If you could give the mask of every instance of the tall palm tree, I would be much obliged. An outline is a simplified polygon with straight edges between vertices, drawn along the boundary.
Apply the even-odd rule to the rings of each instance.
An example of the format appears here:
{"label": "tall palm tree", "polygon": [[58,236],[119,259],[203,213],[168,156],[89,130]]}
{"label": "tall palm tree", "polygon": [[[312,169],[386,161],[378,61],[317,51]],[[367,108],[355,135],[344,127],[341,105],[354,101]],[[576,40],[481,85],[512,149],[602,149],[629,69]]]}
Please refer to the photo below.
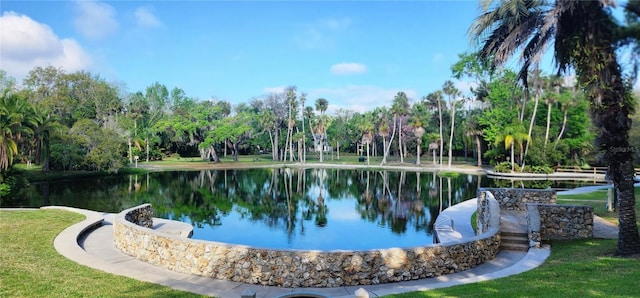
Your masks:
{"label": "tall palm tree", "polygon": [[560,76],[555,75],[547,79],[545,83],[547,85],[545,89],[554,91],[549,93],[551,94],[546,94],[544,101],[547,105],[547,113],[546,124],[545,137],[544,148],[546,148],[549,139],[549,135],[550,127],[552,106],[559,101],[561,86],[562,88],[563,78]]}
{"label": "tall palm tree", "polygon": [[294,157],[293,152],[293,132],[295,125],[295,116],[297,109],[297,104],[296,86],[291,86],[286,89],[286,102],[288,106],[288,111],[287,134],[286,144],[285,151],[285,160],[286,158],[286,152],[288,146],[289,155],[289,159],[291,163]]}
{"label": "tall palm tree", "polygon": [[439,139],[440,147],[439,149],[440,155],[439,163],[442,167],[443,151],[444,144],[443,131],[442,108],[442,91],[439,90],[434,92],[427,95],[426,98],[423,98],[423,102],[431,109],[437,109],[439,121]]}
{"label": "tall palm tree", "polygon": [[302,119],[302,157],[301,162],[304,163],[306,162],[306,142],[305,121],[305,106],[306,98],[307,94],[303,92],[300,97],[300,103]]}
{"label": "tall palm tree", "polygon": [[448,96],[451,113],[451,126],[449,142],[448,151],[448,167],[451,168],[452,158],[452,150],[453,140],[455,125],[455,116],[456,106],[458,101],[457,97],[460,95],[460,91],[456,88],[451,80],[447,80],[443,86],[443,92]]}
{"label": "tall palm tree", "polygon": [[[319,136],[319,146],[320,162],[323,162],[323,157],[324,145],[326,141],[326,130],[324,122],[324,114],[328,107],[328,100],[323,98],[318,98],[315,103],[316,110],[320,112],[320,118],[318,122],[317,133]],[[316,151],[318,147],[316,144]]]}
{"label": "tall palm tree", "polygon": [[0,96],[0,171],[6,171],[12,166],[14,158],[18,153],[18,143],[21,139],[23,134],[32,133],[31,127],[35,126],[35,122],[32,116],[32,110],[31,106],[25,98],[19,94],[8,90],[3,90]]}
{"label": "tall palm tree", "polygon": [[421,164],[420,158],[421,156],[421,150],[422,138],[426,130],[422,127],[422,123],[418,122],[417,121],[414,125],[414,133],[417,139],[416,152],[416,164],[419,165]]}
{"label": "tall palm tree", "polygon": [[407,115],[409,111],[410,107],[409,105],[409,101],[405,92],[398,92],[394,98],[391,109],[398,124],[398,146],[400,158],[400,162],[403,163],[404,161],[404,156],[406,152],[403,152],[402,127],[403,117]]}
{"label": "tall palm tree", "polygon": [[[531,138],[532,140],[532,133],[535,122],[538,106],[542,91],[541,78],[540,79],[539,67],[536,62],[533,72],[534,76],[533,80],[534,88],[534,106],[531,118],[529,123],[528,136],[528,140],[522,157],[522,161],[521,165],[523,171],[525,166],[524,159],[525,155],[526,157],[530,143]],[[525,92],[525,103],[523,103],[522,115],[520,119],[522,121],[525,109],[524,110],[524,105],[526,105],[526,99],[528,92]]]}
{"label": "tall palm tree", "polygon": [[522,160],[524,156],[524,141],[529,141],[530,139],[523,126],[522,123],[514,122],[513,124],[507,125],[501,133],[496,136],[495,143],[496,146],[504,142],[505,149],[510,149],[510,154],[511,170],[514,171],[515,165],[515,160],[514,147],[517,145],[519,149],[519,154],[520,160]]}
{"label": "tall palm tree", "polygon": [[477,166],[480,167],[482,166],[482,149],[480,137],[484,134],[478,122],[478,114],[474,114],[467,116],[464,122],[464,129],[467,136],[473,137],[476,144],[477,158]]}
{"label": "tall palm tree", "polygon": [[616,51],[620,30],[609,9],[615,4],[611,0],[591,1],[578,1],[564,0],[548,1],[506,0],[500,1],[482,0],[482,14],[472,24],[469,32],[473,39],[481,43],[479,54],[482,59],[490,59],[493,67],[503,65],[513,57],[516,52],[520,52],[522,67],[519,74],[524,85],[530,66],[539,62],[542,55],[550,44],[554,46],[554,60],[560,73],[565,72],[569,69],[574,70],[579,84],[584,90],[591,103],[591,111],[594,123],[598,129],[597,143],[609,167],[609,175],[613,181],[618,199],[619,233],[617,253],[621,255],[640,254],[640,238],[636,221],[633,179],[633,151],[628,138],[631,122],[629,116],[633,109],[633,101],[630,90],[630,85],[624,79],[621,67],[617,60]]}

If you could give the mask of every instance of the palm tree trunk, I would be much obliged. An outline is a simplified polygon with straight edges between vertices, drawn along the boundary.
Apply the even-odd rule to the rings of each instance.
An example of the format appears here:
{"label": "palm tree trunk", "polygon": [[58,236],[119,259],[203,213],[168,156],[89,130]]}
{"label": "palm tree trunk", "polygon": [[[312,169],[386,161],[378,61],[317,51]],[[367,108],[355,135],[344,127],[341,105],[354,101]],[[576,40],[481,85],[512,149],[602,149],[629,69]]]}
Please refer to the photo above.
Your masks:
{"label": "palm tree trunk", "polygon": [[146,147],[146,161],[149,162],[149,139],[147,138],[145,139]]}
{"label": "palm tree trunk", "polygon": [[567,118],[567,114],[568,110],[566,108],[563,114],[563,120],[562,124],[561,129],[554,144],[553,149],[555,150],[556,147],[563,134],[566,127]]}
{"label": "palm tree trunk", "polygon": [[395,134],[396,123],[394,120],[394,126],[392,132],[392,134],[390,140],[388,144],[384,149],[383,147],[384,151],[383,158],[380,165],[382,165],[386,164],[386,160],[389,153],[393,138],[394,138]]}
{"label": "palm tree trunk", "polygon": [[133,163],[132,148],[132,142],[131,137],[128,137],[128,151],[129,163],[131,164]]}
{"label": "palm tree trunk", "polygon": [[403,163],[403,159],[402,140],[402,120],[399,116],[398,123],[399,123],[398,130],[398,146],[400,158],[400,162]]}
{"label": "palm tree trunk", "polygon": [[[528,138],[526,141],[526,146],[523,153],[521,155],[521,169],[523,170],[525,166],[525,162],[524,160],[528,150],[532,138],[531,138],[533,126],[534,126],[537,109],[539,103],[540,93],[540,88],[539,83],[538,82],[536,88],[536,93],[535,97],[534,108],[530,122],[530,124],[528,132]],[[536,66],[536,76],[537,76],[538,76],[538,70]],[[536,78],[536,82],[540,79],[537,77]]]}
{"label": "palm tree trunk", "polygon": [[481,144],[480,139],[478,135],[475,135],[476,144],[477,148],[477,166],[480,167],[482,166],[481,151]]}
{"label": "palm tree trunk", "polygon": [[274,136],[272,140],[272,159],[275,161],[279,161],[279,150],[278,146],[279,136],[279,130],[280,129],[276,128],[274,130]]}
{"label": "palm tree trunk", "polygon": [[420,158],[421,152],[420,148],[421,144],[421,139],[419,139],[417,143],[417,148],[416,153],[417,151],[416,158],[416,164],[419,165],[420,165]]}
{"label": "palm tree trunk", "polygon": [[444,144],[443,135],[443,131],[442,110],[440,101],[438,101],[439,124],[439,128],[440,144],[439,153],[440,157],[439,162],[440,167],[442,167],[443,155]]}
{"label": "palm tree trunk", "polygon": [[546,150],[546,146],[548,142],[550,126],[551,112],[552,105],[550,100],[547,105],[548,109],[547,114],[547,121],[546,125],[545,138],[544,147]]}
{"label": "palm tree trunk", "polygon": [[449,169],[451,167],[452,159],[452,148],[454,132],[455,122],[455,99],[452,103],[451,108],[451,127],[449,143],[448,150],[448,165]]}
{"label": "palm tree trunk", "polygon": [[367,165],[370,165],[370,142],[367,142]]}
{"label": "palm tree trunk", "polygon": [[514,171],[515,167],[514,165],[515,161],[514,154],[514,143],[512,142],[510,146],[511,160],[511,171]]}

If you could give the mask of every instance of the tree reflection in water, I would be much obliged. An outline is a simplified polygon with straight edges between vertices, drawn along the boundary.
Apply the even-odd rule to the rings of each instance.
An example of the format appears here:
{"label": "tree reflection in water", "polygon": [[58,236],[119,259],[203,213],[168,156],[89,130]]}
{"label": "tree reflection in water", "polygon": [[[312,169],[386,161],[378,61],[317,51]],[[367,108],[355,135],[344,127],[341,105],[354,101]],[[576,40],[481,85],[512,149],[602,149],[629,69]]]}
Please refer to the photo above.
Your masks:
{"label": "tree reflection in water", "polygon": [[[444,178],[435,174],[398,171],[370,171],[360,170],[272,168],[267,169],[233,170],[212,170],[152,173],[139,175],[119,176],[64,182],[34,188],[30,195],[37,196],[45,192],[50,204],[63,205],[108,212],[115,212],[144,203],[152,203],[156,216],[190,222],[194,227],[194,238],[232,242],[244,237],[259,241],[279,235],[285,235],[285,248],[301,242],[312,247],[321,247],[330,241],[348,241],[355,237],[363,237],[362,242],[386,242],[405,241],[397,245],[410,245],[432,243],[432,226],[439,212],[450,205],[475,197],[478,176],[461,175],[453,178]],[[446,188],[443,187],[443,179],[447,179]],[[446,191],[447,201],[443,200]]]}

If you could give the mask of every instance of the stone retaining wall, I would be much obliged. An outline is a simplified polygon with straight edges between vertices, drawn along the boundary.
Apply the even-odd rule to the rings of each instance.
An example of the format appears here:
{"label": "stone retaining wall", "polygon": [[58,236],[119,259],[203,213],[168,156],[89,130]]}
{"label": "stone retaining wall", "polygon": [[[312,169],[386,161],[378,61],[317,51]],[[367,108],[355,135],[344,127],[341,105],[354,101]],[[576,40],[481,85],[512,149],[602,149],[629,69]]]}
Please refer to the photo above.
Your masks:
{"label": "stone retaining wall", "polygon": [[561,205],[549,204],[527,204],[527,220],[529,228],[529,237],[530,247],[540,247],[542,240],[563,239],[584,239],[593,237],[593,229],[594,217],[593,208],[589,206]]}
{"label": "stone retaining wall", "polygon": [[360,251],[324,251],[274,250],[222,243],[181,238],[137,225],[127,220],[133,214],[144,213],[137,209],[147,209],[147,204],[122,211],[114,219],[114,238],[116,247],[125,253],[149,263],[179,272],[226,280],[263,285],[287,287],[332,287],[376,284],[427,278],[467,270],[495,257],[500,247],[499,226],[489,226],[486,232],[476,237],[441,244],[410,248],[395,248]]}
{"label": "stone retaining wall", "polygon": [[500,226],[500,212],[501,210],[499,204],[490,192],[483,191],[478,193],[477,202],[477,214],[476,218],[477,228],[476,234],[481,234],[486,232],[492,227]]}
{"label": "stone retaining wall", "polygon": [[144,204],[132,209],[125,213],[125,220],[132,223],[136,224],[136,225],[148,228],[153,228],[153,210],[150,204]]}
{"label": "stone retaining wall", "polygon": [[480,197],[481,193],[486,191],[491,192],[493,196],[499,204],[501,210],[506,210],[525,211],[526,207],[526,204],[530,203],[547,204],[556,204],[557,200],[557,196],[555,190],[551,189],[532,189],[510,188],[479,188],[477,192],[478,196],[476,197]]}

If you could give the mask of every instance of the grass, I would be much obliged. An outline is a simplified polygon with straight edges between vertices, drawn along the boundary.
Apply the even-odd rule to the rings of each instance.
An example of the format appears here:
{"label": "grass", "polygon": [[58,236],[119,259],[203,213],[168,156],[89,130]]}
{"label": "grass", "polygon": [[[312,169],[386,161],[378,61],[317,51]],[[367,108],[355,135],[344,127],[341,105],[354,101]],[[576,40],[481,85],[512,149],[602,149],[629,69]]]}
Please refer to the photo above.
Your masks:
{"label": "grass", "polygon": [[57,234],[67,227],[84,219],[84,216],[71,212],[55,210],[23,210],[19,211],[1,211],[0,219],[0,297],[156,297],[202,297],[191,293],[174,290],[168,287],[140,281],[107,273],[81,265],[67,259],[58,253],[53,246],[53,241]]}
{"label": "grass", "polygon": [[[606,206],[607,200],[607,189],[597,190],[589,193],[570,195],[558,195],[557,200],[559,204],[578,205],[585,205],[593,207],[595,214],[609,221],[617,224],[617,213],[608,211]],[[635,197],[640,199],[640,187],[636,187],[634,190]],[[636,214],[640,216],[640,201],[636,201]]]}
{"label": "grass", "polygon": [[[52,171],[45,173],[42,172],[42,166],[34,166],[28,167],[24,164],[15,164],[13,167],[12,172],[19,176],[26,178],[29,182],[49,181],[79,177],[92,177],[113,175],[112,173],[93,171],[65,171],[61,172],[57,171]],[[141,168],[123,168],[118,171],[118,174],[139,174],[148,172],[148,170]]]}
{"label": "grass", "polygon": [[[588,239],[590,240],[551,241],[552,250],[550,257],[538,268],[516,275],[494,280],[428,291],[414,292],[384,296],[388,298],[452,297],[607,297],[639,297],[638,290],[635,284],[640,277],[640,257],[630,258],[615,257],[617,246],[617,239]],[[589,193],[572,195],[558,195],[558,203],[562,204],[583,205],[593,206],[595,214],[617,224],[617,213],[606,211],[607,190],[600,190]],[[640,204],[636,201],[636,214],[640,214]],[[637,199],[640,195],[640,188],[635,188],[635,195]]]}
{"label": "grass", "polygon": [[[0,215],[0,270],[1,281],[0,297],[64,297],[69,296],[86,297],[201,297],[195,294],[174,290],[170,288],[110,274],[77,264],[58,254],[53,247],[53,240],[58,233],[66,227],[83,219],[82,215],[70,212],[57,210],[38,210],[34,211],[3,211]],[[634,283],[640,279],[640,259],[615,257],[616,240],[576,240],[572,241],[554,241],[552,254],[543,265],[535,269],[521,274],[495,280],[421,292],[413,292],[384,296],[388,298],[437,297],[624,297],[637,297],[637,288]]]}
{"label": "grass", "polygon": [[634,285],[640,277],[640,259],[621,258],[613,256],[616,249],[616,240],[575,240],[573,241],[554,241],[551,256],[539,268],[516,275],[494,280],[428,291],[406,293],[395,295],[383,296],[389,298],[450,297],[638,297],[638,288]]}

